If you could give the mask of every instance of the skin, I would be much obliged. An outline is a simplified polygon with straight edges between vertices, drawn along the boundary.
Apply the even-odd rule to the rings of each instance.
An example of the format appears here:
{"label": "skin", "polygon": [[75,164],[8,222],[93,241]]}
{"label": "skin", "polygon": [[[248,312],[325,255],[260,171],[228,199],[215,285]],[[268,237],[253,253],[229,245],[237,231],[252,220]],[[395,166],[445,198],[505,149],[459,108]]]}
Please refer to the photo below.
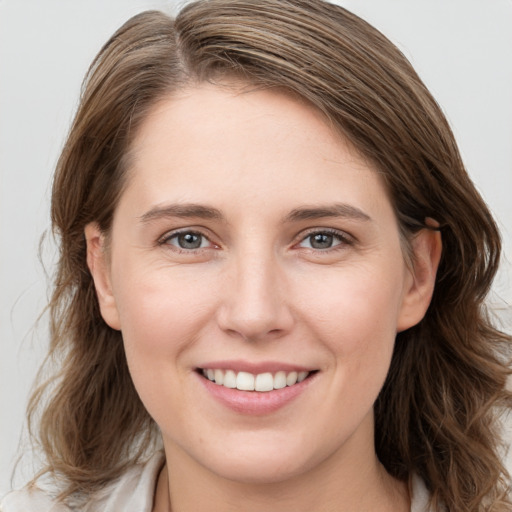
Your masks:
{"label": "skin", "polygon": [[[330,130],[318,111],[282,93],[266,91],[243,92],[236,88],[201,84],[162,100],[146,118],[131,148],[133,160],[125,190],[116,209],[108,245],[95,224],[87,225],[88,261],[96,286],[103,318],[111,327],[122,330],[130,372],[142,401],[161,429],[168,466],[160,473],[153,511],[182,511],[243,510],[318,511],[409,510],[407,486],[392,479],[377,460],[373,443],[373,404],[387,375],[396,333],[420,322],[430,302],[441,249],[439,234],[425,229],[411,242],[416,262],[413,270],[405,263],[395,214],[379,175],[349,144]],[[196,370],[207,362],[233,359],[253,362],[278,361],[318,370],[302,394],[275,412],[254,416],[234,411],[213,399]],[[200,249],[182,248],[176,230],[199,234]],[[215,210],[215,216],[207,216],[182,206],[194,204]],[[319,248],[312,236],[323,232],[332,246]],[[315,219],[296,212],[315,209]]]}

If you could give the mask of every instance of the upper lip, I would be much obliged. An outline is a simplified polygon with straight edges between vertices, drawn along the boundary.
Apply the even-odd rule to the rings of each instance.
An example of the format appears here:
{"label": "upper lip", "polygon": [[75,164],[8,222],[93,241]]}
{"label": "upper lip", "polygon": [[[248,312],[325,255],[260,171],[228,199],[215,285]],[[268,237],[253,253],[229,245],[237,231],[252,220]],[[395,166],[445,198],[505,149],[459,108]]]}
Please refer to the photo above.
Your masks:
{"label": "upper lip", "polygon": [[274,361],[251,362],[240,360],[219,360],[217,361],[207,362],[197,367],[201,369],[214,369],[231,370],[235,372],[239,372],[241,371],[253,374],[255,375],[263,373],[274,373],[280,371],[290,372],[294,371],[299,372],[305,371],[310,372],[318,369],[310,367],[296,364]]}

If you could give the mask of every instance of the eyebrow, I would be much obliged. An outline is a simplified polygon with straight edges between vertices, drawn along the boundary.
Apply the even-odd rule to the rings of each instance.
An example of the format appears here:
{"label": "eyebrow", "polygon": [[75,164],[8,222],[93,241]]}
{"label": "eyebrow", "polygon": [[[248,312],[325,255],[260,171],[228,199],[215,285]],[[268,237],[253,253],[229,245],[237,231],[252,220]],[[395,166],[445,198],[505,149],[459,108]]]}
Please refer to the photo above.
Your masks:
{"label": "eyebrow", "polygon": [[305,207],[292,210],[285,218],[285,222],[293,222],[307,220],[312,220],[324,218],[346,218],[366,222],[372,220],[371,217],[360,209],[354,206],[342,203],[337,203],[332,205],[316,207]]}
{"label": "eyebrow", "polygon": [[[198,204],[190,203],[184,204],[172,204],[154,207],[139,217],[140,223],[148,223],[155,220],[169,218],[197,218],[215,220],[226,220],[221,212],[216,208]],[[347,218],[366,222],[371,220],[370,216],[358,208],[347,204],[340,203],[331,205],[318,207],[305,207],[294,209],[283,218],[285,223],[326,218]]]}
{"label": "eyebrow", "polygon": [[169,218],[197,218],[217,220],[222,220],[225,218],[218,209],[211,207],[198,204],[188,203],[186,204],[173,204],[161,206],[157,206],[151,209],[139,217],[140,222],[145,223],[160,219]]}

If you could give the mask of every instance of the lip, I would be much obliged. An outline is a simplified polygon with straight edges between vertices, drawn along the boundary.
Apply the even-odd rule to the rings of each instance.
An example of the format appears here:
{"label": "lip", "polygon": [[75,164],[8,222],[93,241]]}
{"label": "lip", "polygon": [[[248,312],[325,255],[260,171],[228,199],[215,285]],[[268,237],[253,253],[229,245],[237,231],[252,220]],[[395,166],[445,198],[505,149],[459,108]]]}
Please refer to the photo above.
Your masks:
{"label": "lip", "polygon": [[290,372],[294,371],[299,372],[303,371],[312,372],[319,369],[315,368],[274,361],[265,361],[257,363],[240,360],[219,360],[221,361],[208,362],[198,366],[201,369],[213,369],[232,370],[239,373],[241,371],[251,373],[255,375],[268,372],[273,373],[280,371]]}
{"label": "lip", "polygon": [[250,416],[267,415],[280,410],[302,395],[316,379],[318,372],[302,366],[278,363],[250,363],[238,361],[218,361],[200,367],[203,369],[221,369],[237,371],[246,371],[254,374],[281,371],[311,371],[310,375],[301,382],[284,388],[266,392],[246,391],[229,388],[216,384],[203,376],[200,372],[196,372],[196,376],[208,394],[220,404],[236,413]]}

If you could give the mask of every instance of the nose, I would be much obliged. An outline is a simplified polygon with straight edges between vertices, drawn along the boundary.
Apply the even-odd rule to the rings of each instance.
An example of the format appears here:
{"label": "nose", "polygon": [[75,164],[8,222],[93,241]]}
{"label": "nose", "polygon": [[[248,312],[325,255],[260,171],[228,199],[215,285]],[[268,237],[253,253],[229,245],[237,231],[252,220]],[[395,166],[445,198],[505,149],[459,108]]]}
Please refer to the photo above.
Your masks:
{"label": "nose", "polygon": [[238,257],[232,264],[228,272],[229,276],[225,281],[225,289],[220,291],[223,298],[218,313],[218,322],[221,329],[230,334],[248,341],[254,341],[279,338],[290,332],[295,321],[290,306],[291,297],[288,296],[284,269],[280,267],[275,257],[255,253]]}

